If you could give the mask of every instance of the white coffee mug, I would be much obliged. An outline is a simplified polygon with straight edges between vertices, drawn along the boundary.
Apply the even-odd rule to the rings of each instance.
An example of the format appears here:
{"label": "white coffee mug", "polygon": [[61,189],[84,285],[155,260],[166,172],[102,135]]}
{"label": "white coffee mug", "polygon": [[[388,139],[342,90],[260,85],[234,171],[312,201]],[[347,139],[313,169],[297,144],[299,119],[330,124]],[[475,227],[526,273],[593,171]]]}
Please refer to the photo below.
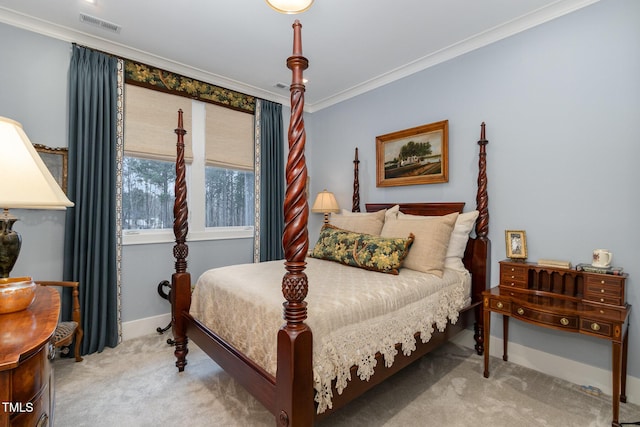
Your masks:
{"label": "white coffee mug", "polygon": [[593,251],[592,265],[595,267],[610,267],[613,255],[612,253],[605,249],[597,249]]}

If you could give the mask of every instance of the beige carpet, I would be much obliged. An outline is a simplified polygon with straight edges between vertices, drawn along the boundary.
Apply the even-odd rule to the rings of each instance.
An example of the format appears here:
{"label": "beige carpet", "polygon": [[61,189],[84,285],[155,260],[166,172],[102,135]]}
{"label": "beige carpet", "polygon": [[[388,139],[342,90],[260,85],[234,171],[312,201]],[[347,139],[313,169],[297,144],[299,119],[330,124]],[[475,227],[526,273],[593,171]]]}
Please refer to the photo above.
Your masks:
{"label": "beige carpet", "polygon": [[[609,396],[592,396],[581,391],[579,386],[492,357],[491,378],[482,377],[482,358],[466,348],[449,344],[429,355],[320,423],[322,427],[460,426],[525,427],[529,426],[596,427],[611,425],[611,401]],[[152,335],[124,342],[116,348],[88,356],[80,363],[60,358],[55,359],[56,395],[55,426],[275,426],[273,417],[200,350],[192,344],[185,372],[179,374],[174,366],[173,349],[166,344],[166,336]],[[632,404],[621,404],[621,422],[640,421],[640,407]]]}

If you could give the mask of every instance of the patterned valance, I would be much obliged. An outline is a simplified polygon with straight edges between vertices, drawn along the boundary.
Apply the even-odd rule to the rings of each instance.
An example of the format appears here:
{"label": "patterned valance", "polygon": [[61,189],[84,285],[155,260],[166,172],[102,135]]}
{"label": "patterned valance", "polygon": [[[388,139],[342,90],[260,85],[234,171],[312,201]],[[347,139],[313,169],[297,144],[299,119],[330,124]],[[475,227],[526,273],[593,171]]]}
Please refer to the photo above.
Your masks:
{"label": "patterned valance", "polygon": [[125,60],[125,79],[127,83],[165,92],[223,106],[255,115],[256,98],[255,97],[190,78],[166,71],[147,65],[129,60]]}

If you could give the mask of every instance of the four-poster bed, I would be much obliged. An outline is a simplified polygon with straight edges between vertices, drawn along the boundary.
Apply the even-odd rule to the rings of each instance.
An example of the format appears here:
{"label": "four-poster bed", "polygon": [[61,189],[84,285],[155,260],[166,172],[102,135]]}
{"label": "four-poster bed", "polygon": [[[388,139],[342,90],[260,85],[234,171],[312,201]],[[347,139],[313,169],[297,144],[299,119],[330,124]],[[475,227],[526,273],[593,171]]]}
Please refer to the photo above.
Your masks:
{"label": "four-poster bed", "polygon": [[[477,200],[476,237],[468,239],[462,260],[466,273],[445,272],[437,290],[425,299],[427,305],[456,300],[446,312],[428,317],[429,325],[410,330],[411,344],[394,341],[386,351],[374,353],[369,360],[347,365],[347,372],[329,377],[329,381],[319,377],[315,364],[328,338],[316,333],[323,329],[333,330],[335,325],[326,322],[349,316],[347,300],[359,300],[357,286],[361,282],[369,288],[390,286],[397,286],[391,275],[340,265],[331,261],[307,259],[309,248],[307,228],[308,204],[306,197],[307,176],[304,149],[306,139],[303,116],[304,97],[303,72],[309,64],[302,55],[301,26],[297,19],[294,24],[293,54],[286,62],[292,73],[291,96],[291,117],[289,129],[289,154],[286,168],[285,227],[282,239],[285,252],[285,272],[281,284],[281,292],[284,297],[284,325],[265,332],[267,343],[262,344],[258,337],[246,336],[233,343],[228,339],[234,332],[222,332],[206,325],[211,321],[194,314],[206,311],[201,302],[196,303],[197,294],[205,295],[198,301],[215,299],[204,292],[206,284],[199,281],[192,300],[191,277],[187,270],[188,247],[186,243],[188,210],[187,205],[182,116],[180,111],[176,132],[178,139],[174,220],[176,271],[172,277],[171,303],[176,362],[179,371],[183,371],[187,363],[188,339],[192,340],[242,385],[275,416],[278,426],[307,426],[353,399],[454,336],[458,332],[475,324],[476,349],[480,355],[483,350],[482,333],[481,292],[488,288],[489,272],[488,207],[484,123],[481,130]],[[268,299],[249,287],[258,275],[268,275],[258,268],[274,268],[272,262],[218,269],[210,274],[230,276],[231,284],[216,291],[220,295],[226,292],[239,294],[231,304],[232,312],[220,316],[246,315],[263,310],[277,309],[279,326],[283,323],[279,302],[269,309],[250,306],[255,300]],[[454,224],[465,203],[408,203],[398,205],[399,211],[405,214],[444,218],[450,215]],[[344,296],[337,290],[320,289],[320,276],[332,276],[348,273],[350,278],[344,286]],[[357,151],[354,163],[354,181],[353,212],[360,212]],[[251,350],[261,347],[274,346],[273,355],[266,349],[264,363],[257,363]],[[393,209],[396,204],[366,204],[367,212]],[[252,334],[261,322],[271,326],[271,322],[250,320],[250,324],[237,333],[246,335],[248,328]],[[425,274],[406,269],[398,277],[415,277],[415,283],[422,281]],[[324,305],[329,305],[329,321],[316,316]],[[451,281],[455,298],[445,294],[443,281]],[[423,309],[412,301],[405,305],[415,312]],[[322,302],[316,295],[324,293],[334,296]],[[387,297],[382,293],[383,297],[366,295],[363,300]],[[327,350],[337,360],[343,355]],[[347,287],[357,294],[346,296]],[[283,261],[275,261],[280,272]],[[361,372],[364,366],[370,367],[369,372]],[[396,316],[394,312],[378,316]],[[312,314],[307,316],[307,302]]]}

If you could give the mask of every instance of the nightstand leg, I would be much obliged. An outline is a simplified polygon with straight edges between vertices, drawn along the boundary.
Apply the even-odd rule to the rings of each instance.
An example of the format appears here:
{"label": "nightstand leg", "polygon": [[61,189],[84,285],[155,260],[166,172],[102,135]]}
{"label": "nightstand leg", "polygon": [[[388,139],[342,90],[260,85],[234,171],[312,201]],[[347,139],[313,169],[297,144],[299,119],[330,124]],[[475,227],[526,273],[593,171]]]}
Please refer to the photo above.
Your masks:
{"label": "nightstand leg", "polygon": [[[485,307],[483,311],[484,333],[484,372],[483,374],[485,378],[489,378],[489,368],[490,346],[490,334],[491,326],[490,328],[491,315],[491,311]],[[489,300],[485,299],[485,306],[488,305],[488,301]]]}
{"label": "nightstand leg", "polygon": [[612,365],[612,405],[613,413],[612,426],[619,426],[619,410],[621,390],[621,382],[622,344],[619,342],[612,341],[612,357],[613,361]]}
{"label": "nightstand leg", "polygon": [[629,327],[628,325],[624,335],[622,346],[622,359],[621,382],[621,387],[620,402],[627,403],[626,390],[627,364],[628,340],[628,331]]}
{"label": "nightstand leg", "polygon": [[507,350],[508,346],[508,342],[509,320],[509,316],[505,315],[503,315],[503,361],[508,361],[508,352]]}

